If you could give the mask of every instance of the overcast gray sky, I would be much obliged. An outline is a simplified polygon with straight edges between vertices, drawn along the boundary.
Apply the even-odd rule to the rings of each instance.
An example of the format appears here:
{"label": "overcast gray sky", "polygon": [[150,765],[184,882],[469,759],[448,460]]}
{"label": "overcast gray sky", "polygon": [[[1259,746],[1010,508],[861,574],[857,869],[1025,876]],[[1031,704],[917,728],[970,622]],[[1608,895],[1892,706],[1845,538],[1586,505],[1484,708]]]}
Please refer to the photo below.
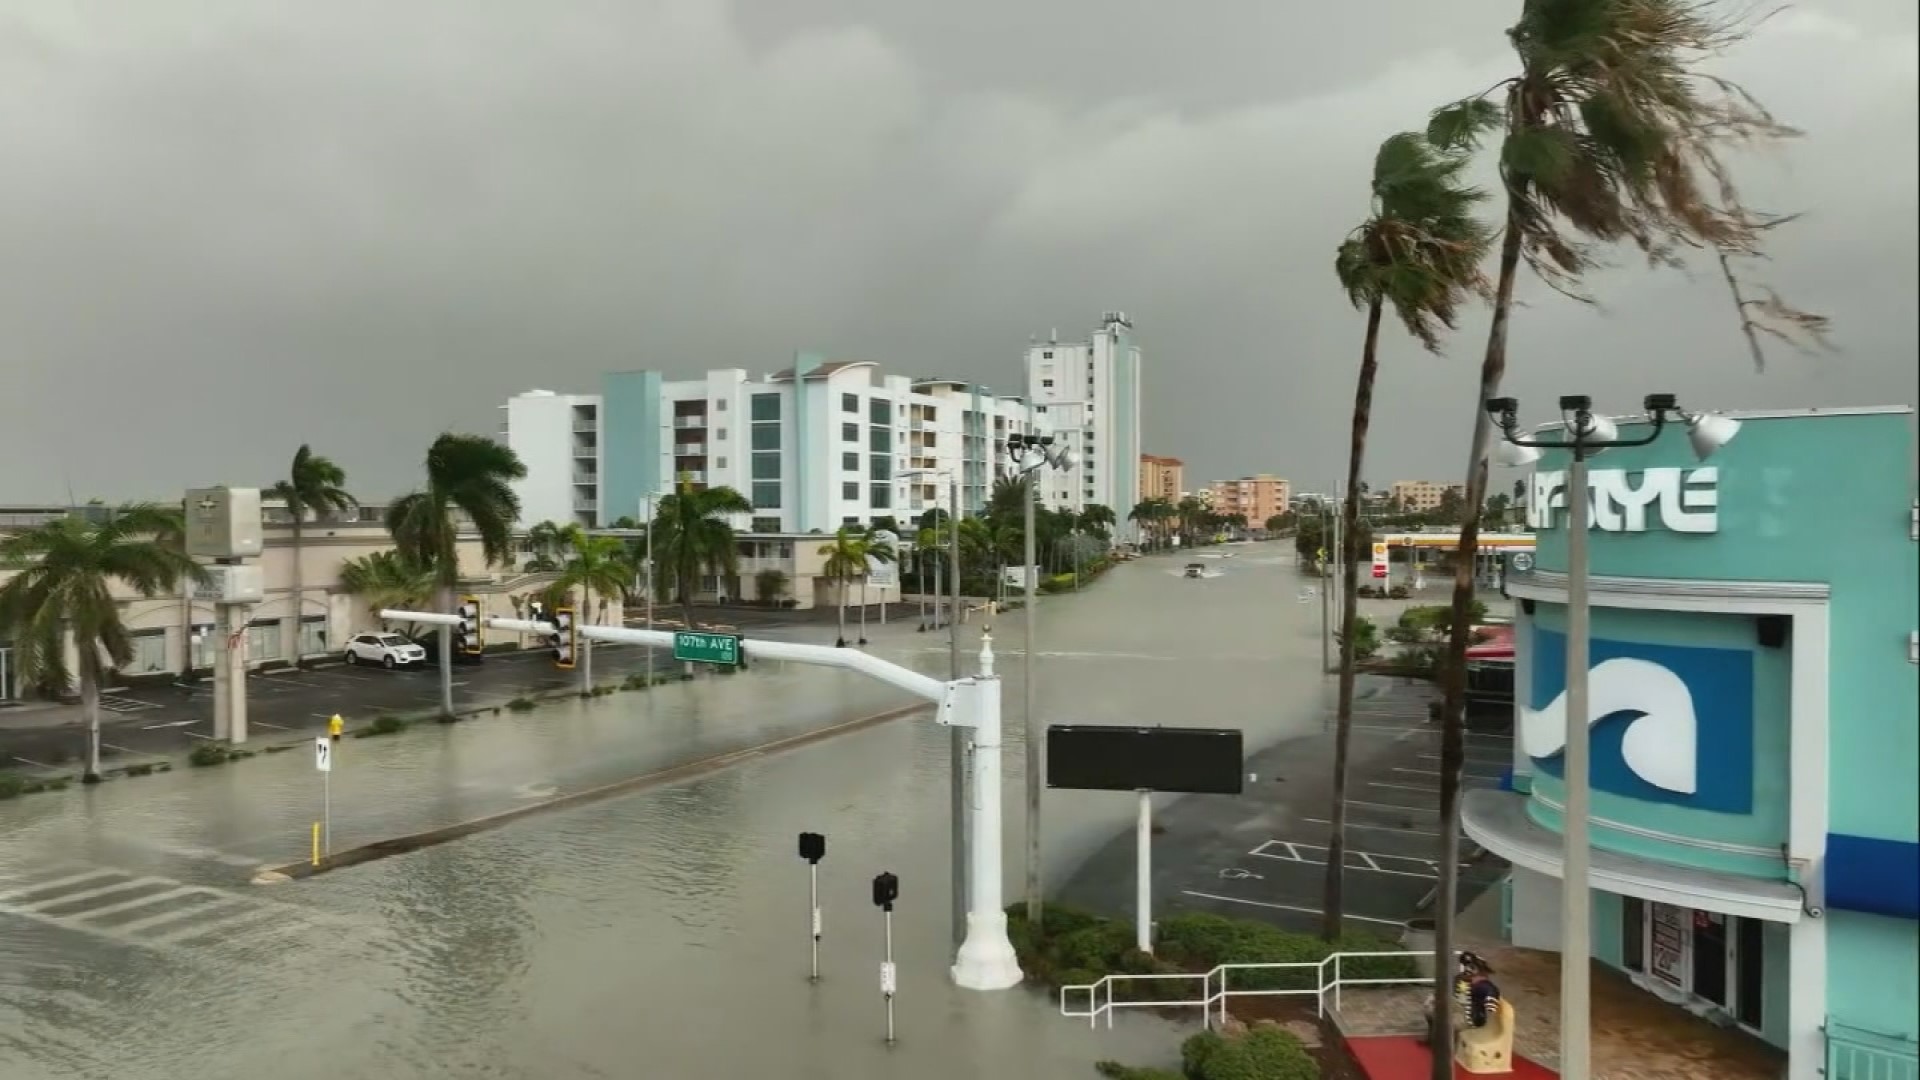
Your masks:
{"label": "overcast gray sky", "polygon": [[[1341,466],[1362,320],[1346,306],[1329,270],[1334,245],[1365,212],[1367,168],[1380,139],[1511,70],[1503,36],[1518,2],[1282,4],[1267,0],[604,0],[269,3],[254,0],[0,1],[0,334],[0,500],[168,496],[191,484],[272,482],[302,440],[340,461],[369,498],[412,486],[426,442],[440,429],[494,430],[500,400],[527,387],[592,391],[603,369],[778,369],[799,348],[1018,388],[1018,358],[1031,333],[1082,334],[1105,309],[1129,311],[1147,354],[1146,448],[1189,461],[1190,481],[1270,471],[1322,489]],[[1753,202],[1809,215],[1776,240],[1771,277],[1792,300],[1832,315],[1844,353],[1807,359],[1779,349],[1766,375],[1752,372],[1716,276],[1643,272],[1630,257],[1594,283],[1603,312],[1529,290],[1515,325],[1509,386],[1539,416],[1554,395],[1583,391],[1623,410],[1653,389],[1711,407],[1913,403],[1916,393],[1916,17],[1913,0],[1805,0],[1723,65],[1809,137],[1743,170]],[[1458,473],[1485,321],[1477,312],[1442,359],[1389,335],[1369,473],[1376,481]]]}

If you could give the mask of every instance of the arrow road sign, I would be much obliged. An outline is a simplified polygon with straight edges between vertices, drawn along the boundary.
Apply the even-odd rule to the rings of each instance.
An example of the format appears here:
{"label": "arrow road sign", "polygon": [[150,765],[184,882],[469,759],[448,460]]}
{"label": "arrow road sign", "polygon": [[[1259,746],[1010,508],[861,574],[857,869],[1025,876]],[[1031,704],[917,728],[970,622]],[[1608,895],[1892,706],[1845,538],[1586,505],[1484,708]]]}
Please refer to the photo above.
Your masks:
{"label": "arrow road sign", "polygon": [[330,773],[331,769],[332,744],[329,738],[323,736],[315,739],[314,747],[315,751],[315,770],[325,773]]}

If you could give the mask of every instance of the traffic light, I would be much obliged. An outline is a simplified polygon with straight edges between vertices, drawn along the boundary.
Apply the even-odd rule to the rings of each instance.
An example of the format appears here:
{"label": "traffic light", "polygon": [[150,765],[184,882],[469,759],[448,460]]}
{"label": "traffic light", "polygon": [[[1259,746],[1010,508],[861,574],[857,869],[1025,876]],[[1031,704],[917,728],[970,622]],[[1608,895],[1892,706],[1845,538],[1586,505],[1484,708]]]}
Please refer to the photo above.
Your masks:
{"label": "traffic light", "polygon": [[469,655],[477,655],[483,652],[480,619],[480,603],[477,596],[463,596],[457,608],[457,614],[460,620],[456,628],[456,646],[460,652]]}
{"label": "traffic light", "polygon": [[574,611],[569,607],[557,607],[553,613],[552,624],[556,630],[549,637],[549,643],[554,653],[554,661],[557,668],[572,669],[576,666],[576,651],[577,637],[574,621]]}

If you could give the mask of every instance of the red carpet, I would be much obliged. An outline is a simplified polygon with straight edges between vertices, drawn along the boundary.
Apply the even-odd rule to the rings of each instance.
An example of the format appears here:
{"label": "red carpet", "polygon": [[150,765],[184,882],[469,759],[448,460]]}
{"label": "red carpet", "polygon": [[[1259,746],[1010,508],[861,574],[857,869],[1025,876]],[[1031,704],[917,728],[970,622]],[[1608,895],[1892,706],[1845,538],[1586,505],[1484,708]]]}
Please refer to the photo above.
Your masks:
{"label": "red carpet", "polygon": [[[1347,1046],[1363,1072],[1371,1080],[1427,1080],[1431,1066],[1429,1051],[1414,1036],[1355,1037],[1347,1040]],[[1504,1075],[1512,1080],[1557,1080],[1556,1072],[1515,1055],[1513,1071]],[[1457,1080],[1479,1080],[1489,1074],[1469,1074],[1456,1064],[1454,1074]]]}

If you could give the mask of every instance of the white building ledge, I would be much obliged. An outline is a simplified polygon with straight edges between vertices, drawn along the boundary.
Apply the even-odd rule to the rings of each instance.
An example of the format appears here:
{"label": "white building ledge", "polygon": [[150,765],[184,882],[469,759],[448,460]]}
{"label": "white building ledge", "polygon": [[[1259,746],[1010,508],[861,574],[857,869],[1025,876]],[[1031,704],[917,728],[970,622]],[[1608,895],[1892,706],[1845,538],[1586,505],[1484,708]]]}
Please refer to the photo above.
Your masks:
{"label": "white building ledge", "polygon": [[[1690,868],[1593,848],[1590,854],[1589,885],[1604,891],[1672,905],[1782,923],[1794,923],[1802,917],[1803,898],[1800,889],[1793,883]],[[1563,876],[1563,841],[1560,835],[1535,823],[1527,814],[1525,794],[1493,790],[1477,790],[1466,793],[1462,806],[1462,825],[1469,839],[1518,867],[1558,879]]]}

